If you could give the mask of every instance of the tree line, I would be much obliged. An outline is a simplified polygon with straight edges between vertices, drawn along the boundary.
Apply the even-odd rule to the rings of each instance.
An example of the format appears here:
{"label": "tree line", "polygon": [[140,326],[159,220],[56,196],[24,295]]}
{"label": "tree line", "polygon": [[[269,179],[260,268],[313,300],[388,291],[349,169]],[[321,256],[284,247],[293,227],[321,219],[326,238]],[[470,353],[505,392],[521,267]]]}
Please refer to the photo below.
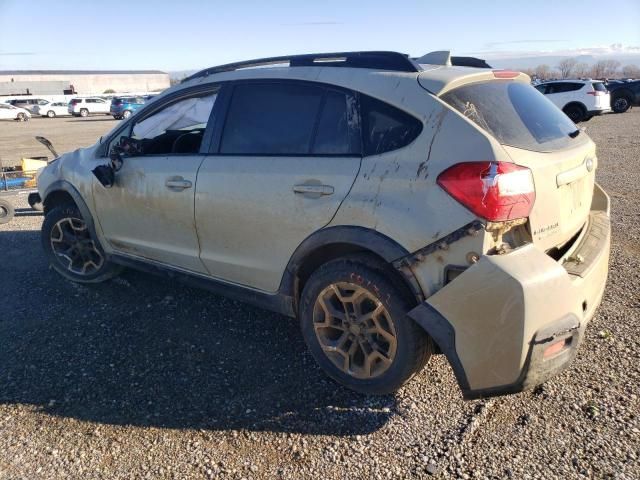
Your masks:
{"label": "tree line", "polygon": [[628,65],[622,66],[621,62],[614,60],[601,60],[590,66],[586,63],[580,62],[575,58],[568,58],[559,62],[557,66],[554,68],[546,64],[539,65],[534,68],[522,69],[521,71],[532,77],[536,77],[543,80],[549,79],[584,78],[592,78],[596,79],[609,78],[640,78],[640,66],[634,65]]}

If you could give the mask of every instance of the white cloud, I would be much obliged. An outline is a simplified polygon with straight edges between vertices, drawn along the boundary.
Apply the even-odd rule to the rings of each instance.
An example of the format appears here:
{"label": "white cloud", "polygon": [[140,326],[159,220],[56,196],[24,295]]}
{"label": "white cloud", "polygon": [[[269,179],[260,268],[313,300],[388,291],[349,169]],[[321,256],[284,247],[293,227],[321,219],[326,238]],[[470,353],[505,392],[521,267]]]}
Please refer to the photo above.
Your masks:
{"label": "white cloud", "polygon": [[626,46],[620,43],[617,43],[606,46],[598,46],[570,49],[544,50],[524,50],[520,51],[514,50],[489,50],[469,52],[469,55],[482,56],[487,59],[508,58],[521,58],[547,56],[555,56],[569,57],[582,56],[602,56],[613,55],[617,56],[632,55],[640,55],[640,46]]}

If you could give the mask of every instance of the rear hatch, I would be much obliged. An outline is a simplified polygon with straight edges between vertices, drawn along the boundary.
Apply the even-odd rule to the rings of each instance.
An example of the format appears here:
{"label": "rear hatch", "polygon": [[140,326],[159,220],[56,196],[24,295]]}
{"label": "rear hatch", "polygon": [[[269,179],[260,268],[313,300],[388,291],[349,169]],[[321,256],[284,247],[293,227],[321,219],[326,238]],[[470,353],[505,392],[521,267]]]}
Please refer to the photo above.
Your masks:
{"label": "rear hatch", "polygon": [[596,162],[594,143],[558,108],[530,85],[520,77],[512,80],[500,79],[469,83],[445,92],[440,98],[502,144],[509,158],[516,164],[531,169],[535,186],[535,203],[529,215],[529,226],[534,244],[545,250],[564,245],[580,231],[588,219],[593,192]]}

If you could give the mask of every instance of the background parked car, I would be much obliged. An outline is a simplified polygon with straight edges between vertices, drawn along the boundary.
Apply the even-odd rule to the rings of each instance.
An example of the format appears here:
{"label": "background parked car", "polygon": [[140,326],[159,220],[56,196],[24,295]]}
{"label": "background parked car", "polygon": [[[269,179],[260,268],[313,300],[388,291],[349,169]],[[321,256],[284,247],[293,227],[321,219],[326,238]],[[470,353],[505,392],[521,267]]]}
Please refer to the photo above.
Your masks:
{"label": "background parked car", "polygon": [[45,116],[51,118],[58,116],[65,116],[69,115],[68,108],[68,104],[65,102],[53,102],[42,105],[36,105],[33,110],[33,113],[36,115]]}
{"label": "background parked car", "polygon": [[640,80],[634,80],[632,81],[621,81],[609,82],[606,84],[611,96],[611,108],[616,113],[623,113],[633,106],[640,106]]}
{"label": "background parked car", "polygon": [[91,114],[110,114],[110,103],[103,99],[99,98],[73,98],[68,105],[68,113],[77,116],[86,117]]}
{"label": "background parked car", "polygon": [[13,120],[26,121],[31,118],[31,113],[27,110],[23,108],[16,107],[12,105],[8,104],[0,103],[0,119],[9,119]]}
{"label": "background parked car", "polygon": [[43,105],[50,103],[48,100],[40,98],[31,98],[27,99],[19,99],[11,100],[10,103],[14,106],[19,108],[23,108],[27,110],[31,113],[35,113],[34,111],[35,107]]}
{"label": "background parked car", "polygon": [[145,97],[138,96],[136,97],[114,97],[111,102],[110,112],[115,119],[127,119],[138,109],[145,103],[146,99]]}
{"label": "background parked car", "polygon": [[555,104],[575,123],[583,121],[587,121],[593,117],[610,111],[611,107],[610,96],[605,85],[602,81],[582,80],[558,80],[539,84],[534,87],[545,95]]}

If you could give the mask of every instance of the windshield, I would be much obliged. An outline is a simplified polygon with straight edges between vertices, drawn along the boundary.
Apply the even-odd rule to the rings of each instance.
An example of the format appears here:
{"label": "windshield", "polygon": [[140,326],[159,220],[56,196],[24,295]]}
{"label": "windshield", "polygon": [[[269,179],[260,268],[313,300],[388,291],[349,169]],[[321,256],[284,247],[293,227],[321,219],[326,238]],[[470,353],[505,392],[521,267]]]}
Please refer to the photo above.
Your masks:
{"label": "windshield", "polygon": [[533,87],[525,83],[509,81],[490,81],[463,86],[444,94],[441,99],[493,136],[502,144],[535,151],[554,151],[573,146],[575,135],[569,136],[577,131],[577,127],[565,114]]}

